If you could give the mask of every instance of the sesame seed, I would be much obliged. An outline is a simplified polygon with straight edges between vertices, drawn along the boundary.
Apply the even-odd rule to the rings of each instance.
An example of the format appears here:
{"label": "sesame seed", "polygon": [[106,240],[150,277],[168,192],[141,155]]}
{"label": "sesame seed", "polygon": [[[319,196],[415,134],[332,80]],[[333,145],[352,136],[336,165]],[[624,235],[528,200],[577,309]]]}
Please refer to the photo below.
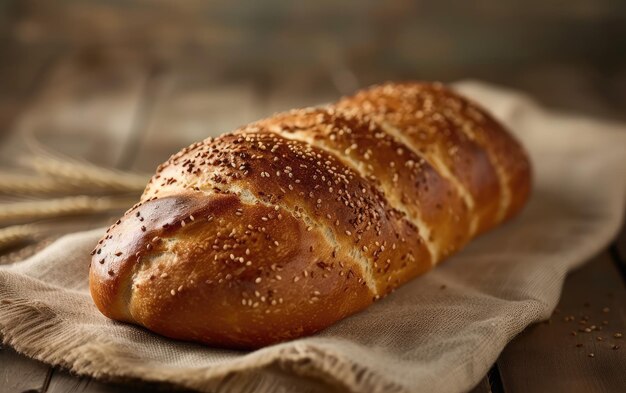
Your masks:
{"label": "sesame seed", "polygon": [[261,282],[262,280],[262,278],[261,277],[257,277],[255,280],[255,284],[256,282],[257,284]]}
{"label": "sesame seed", "polygon": [[176,294],[175,288],[174,290],[173,288],[170,292],[172,296],[175,296]]}
{"label": "sesame seed", "polygon": [[168,273],[162,273],[160,276],[160,278],[166,278],[168,277]]}

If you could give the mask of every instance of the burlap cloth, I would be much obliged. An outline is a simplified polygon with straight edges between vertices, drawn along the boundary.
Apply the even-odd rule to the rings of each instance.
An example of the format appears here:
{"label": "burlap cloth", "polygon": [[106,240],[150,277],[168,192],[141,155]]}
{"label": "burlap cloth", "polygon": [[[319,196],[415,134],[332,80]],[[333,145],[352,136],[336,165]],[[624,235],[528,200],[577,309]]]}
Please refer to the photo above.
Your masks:
{"label": "burlap cloth", "polygon": [[415,280],[368,309],[310,337],[250,352],[223,350],[166,339],[134,326],[113,322],[100,315],[91,300],[88,290],[89,253],[103,230],[67,235],[28,260],[0,268],[0,330],[3,342],[36,359],[96,377],[113,379],[126,378],[161,381],[204,391],[267,392],[291,391],[430,392],[458,392],[470,390],[486,373],[506,344],[529,324],[548,318],[556,305],[566,274],[603,248],[618,231],[623,214],[626,185],[626,127],[547,111],[520,94],[466,81],[456,87],[485,106],[510,127],[529,150],[535,170],[534,193],[523,213],[511,222],[477,240],[431,272]]}

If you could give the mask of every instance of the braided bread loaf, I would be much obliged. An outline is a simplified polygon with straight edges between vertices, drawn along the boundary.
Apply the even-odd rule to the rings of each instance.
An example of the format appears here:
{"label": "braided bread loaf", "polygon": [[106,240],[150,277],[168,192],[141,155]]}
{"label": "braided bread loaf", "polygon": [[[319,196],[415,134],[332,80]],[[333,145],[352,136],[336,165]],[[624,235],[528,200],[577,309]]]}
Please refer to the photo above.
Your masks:
{"label": "braided bread loaf", "polygon": [[523,207],[530,190],[530,165],[522,148],[487,112],[441,85],[420,83],[389,84],[369,88],[328,107],[303,109],[280,114],[186,148],[159,167],[139,202],[109,229],[94,251],[90,272],[90,286],[93,299],[103,314],[113,319],[134,323],[169,337],[234,348],[253,348],[314,333],[364,308],[464,246],[472,238],[513,216]]}

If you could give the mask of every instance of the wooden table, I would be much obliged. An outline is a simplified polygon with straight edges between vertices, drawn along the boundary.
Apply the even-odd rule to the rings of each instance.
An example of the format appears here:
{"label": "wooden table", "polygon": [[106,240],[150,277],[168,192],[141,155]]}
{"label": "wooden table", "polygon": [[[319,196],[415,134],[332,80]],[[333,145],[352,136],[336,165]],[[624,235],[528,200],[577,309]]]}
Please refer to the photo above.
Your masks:
{"label": "wooden table", "polygon": [[[299,77],[285,76],[285,82],[278,85],[244,79],[235,81],[224,78],[220,70],[202,69],[184,64],[153,65],[134,60],[126,54],[112,54],[105,60],[69,53],[51,51],[39,53],[38,58],[26,61],[7,90],[0,92],[0,128],[12,130],[0,138],[0,163],[6,168],[12,166],[24,151],[23,135],[33,133],[48,146],[67,154],[105,166],[150,173],[156,165],[182,146],[282,109],[328,101],[340,94],[330,82],[321,87],[312,85],[317,79],[309,74]],[[558,309],[549,321],[531,326],[507,346],[496,363],[472,392],[626,392],[626,338],[615,338],[616,333],[626,334],[626,230],[622,230],[620,238],[568,277]],[[64,370],[48,366],[15,353],[11,348],[3,347],[0,351],[0,392],[93,392],[152,391],[160,386],[110,384],[72,375]],[[122,213],[113,211],[96,217],[67,219],[58,225],[58,233],[105,225]],[[2,261],[18,260],[35,251],[41,244],[5,252]],[[115,66],[123,60],[124,67]]]}

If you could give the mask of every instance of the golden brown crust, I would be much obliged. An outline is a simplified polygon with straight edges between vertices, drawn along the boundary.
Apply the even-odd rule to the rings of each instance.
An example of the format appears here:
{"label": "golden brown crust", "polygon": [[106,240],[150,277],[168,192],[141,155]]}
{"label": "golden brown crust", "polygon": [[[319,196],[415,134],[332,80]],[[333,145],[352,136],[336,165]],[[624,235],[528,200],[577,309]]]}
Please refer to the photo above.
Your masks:
{"label": "golden brown crust", "polygon": [[90,272],[90,287],[95,303],[102,312],[113,319],[137,323],[165,336],[227,347],[254,348],[316,332],[370,304],[454,252],[475,236],[514,214],[523,206],[530,188],[530,169],[522,148],[482,109],[437,84],[389,84],[367,89],[328,108],[298,110],[271,117],[215,139],[210,138],[183,150],[159,167],[138,204],[110,229],[95,249]]}
{"label": "golden brown crust", "polygon": [[313,333],[371,303],[374,296],[362,279],[350,256],[333,249],[318,229],[307,231],[303,222],[285,211],[261,203],[245,204],[234,194],[207,195],[202,192],[191,192],[148,201],[129,211],[119,223],[113,227],[96,250],[90,276],[92,295],[99,309],[110,318],[137,323],[165,336],[202,342],[217,346],[252,348]]}
{"label": "golden brown crust", "polygon": [[458,181],[460,187],[469,193],[476,220],[476,233],[482,233],[515,214],[524,204],[530,191],[530,168],[527,156],[517,141],[492,117],[476,104],[437,83],[386,83],[363,90],[351,97],[342,98],[337,105],[342,110],[369,115],[393,133],[400,133],[413,149],[422,153],[429,162],[441,162],[443,165],[434,165],[442,172],[450,172],[454,181]]}

